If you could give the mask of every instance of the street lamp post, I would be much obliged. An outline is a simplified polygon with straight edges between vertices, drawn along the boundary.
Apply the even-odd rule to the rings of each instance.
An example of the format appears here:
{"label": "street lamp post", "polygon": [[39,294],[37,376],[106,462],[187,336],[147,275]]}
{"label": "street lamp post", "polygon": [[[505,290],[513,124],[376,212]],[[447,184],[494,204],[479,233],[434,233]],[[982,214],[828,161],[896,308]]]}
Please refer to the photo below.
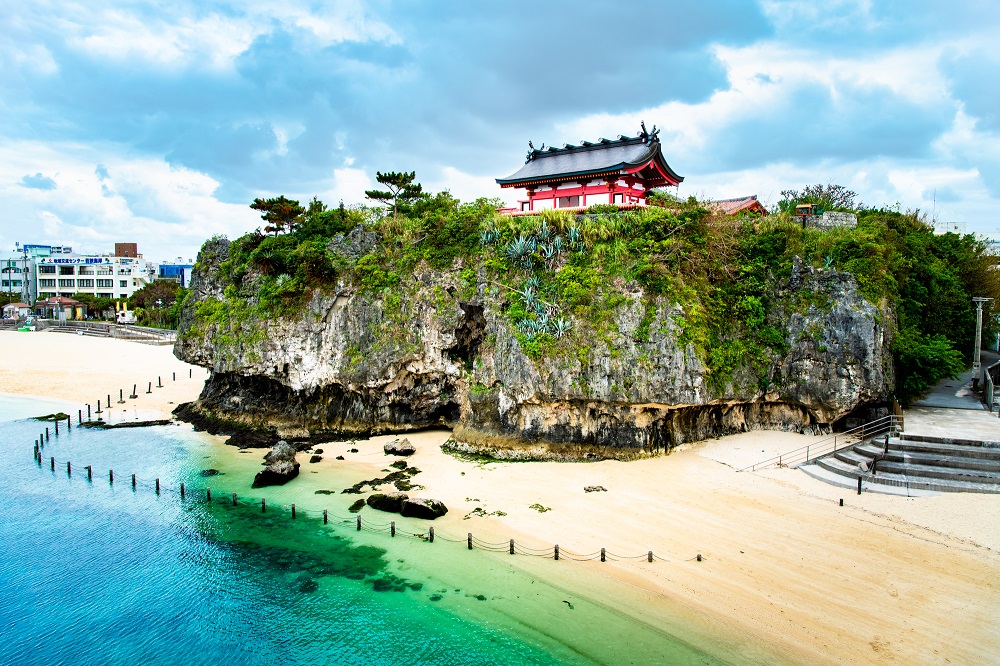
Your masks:
{"label": "street lamp post", "polygon": [[983,304],[992,300],[991,298],[981,297],[975,297],[971,300],[977,305],[977,321],[975,339],[975,346],[973,364],[973,378],[977,383],[979,379],[979,371],[981,367],[980,359],[981,347],[982,318]]}

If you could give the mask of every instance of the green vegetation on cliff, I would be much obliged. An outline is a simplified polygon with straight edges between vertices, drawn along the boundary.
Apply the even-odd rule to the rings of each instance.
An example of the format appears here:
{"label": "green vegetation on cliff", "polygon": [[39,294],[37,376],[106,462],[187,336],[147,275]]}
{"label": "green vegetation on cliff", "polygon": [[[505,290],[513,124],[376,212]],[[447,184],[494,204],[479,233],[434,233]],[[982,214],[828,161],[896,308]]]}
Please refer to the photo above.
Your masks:
{"label": "green vegetation on cliff", "polygon": [[[765,218],[730,218],[713,214],[696,201],[657,197],[657,205],[625,212],[611,206],[593,206],[584,215],[552,210],[529,216],[502,216],[494,199],[462,203],[446,192],[431,196],[417,192],[411,197],[393,197],[394,209],[360,207],[328,209],[315,198],[306,209],[283,199],[286,208],[305,211],[280,227],[290,231],[269,236],[257,230],[234,240],[216,278],[222,286],[222,299],[201,300],[187,335],[198,335],[212,325],[219,343],[237,345],[249,322],[300,313],[315,290],[332,292],[350,285],[380,302],[387,318],[381,333],[405,347],[413,333],[407,325],[418,283],[413,276],[429,271],[456,271],[462,299],[490,301],[502,312],[529,358],[555,358],[583,366],[606,354],[614,357],[626,310],[630,314],[628,335],[645,344],[656,330],[672,328],[708,370],[712,391],[723,396],[739,382],[767,390],[772,360],[789,349],[788,317],[816,308],[827,312],[831,305],[825,293],[786,289],[794,270],[836,270],[853,274],[864,297],[881,310],[893,340],[898,397],[906,403],[929,385],[965,367],[970,359],[976,319],[971,296],[1000,297],[1000,282],[983,244],[972,236],[936,235],[917,215],[884,209],[859,209],[856,228],[805,229],[790,214],[796,201],[785,201],[784,212]],[[445,304],[450,295],[436,290],[432,299],[441,317],[455,315]],[[984,340],[995,331],[995,320],[987,316]],[[854,203],[837,190],[839,208]],[[821,331],[805,332],[819,341]]]}

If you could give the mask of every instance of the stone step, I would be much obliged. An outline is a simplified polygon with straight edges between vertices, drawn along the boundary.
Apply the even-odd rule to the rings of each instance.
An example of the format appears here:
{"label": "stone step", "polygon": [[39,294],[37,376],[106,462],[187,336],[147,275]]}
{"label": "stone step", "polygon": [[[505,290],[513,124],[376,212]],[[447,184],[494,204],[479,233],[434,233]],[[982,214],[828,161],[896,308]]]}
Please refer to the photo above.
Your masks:
{"label": "stone step", "polygon": [[[986,484],[1000,484],[1000,470],[989,471],[961,468],[956,468],[905,463],[889,460],[880,460],[877,466],[878,474],[887,473],[901,474],[910,477],[944,479]],[[835,453],[837,459],[848,464],[859,471],[859,463],[864,462],[870,467],[871,458],[852,450]]]}
{"label": "stone step", "polygon": [[[1000,494],[1000,484],[975,482],[927,477],[917,477],[888,471],[884,472],[880,471],[877,476],[863,475],[863,481],[865,488],[883,486],[904,489],[909,491],[970,492]],[[824,476],[832,473],[843,479],[845,487],[856,487],[857,481],[860,471],[856,464],[851,464],[831,455],[816,462],[814,466],[824,470]],[[808,472],[813,465],[804,465],[798,468]],[[829,482],[827,478],[813,473],[816,477]]]}
{"label": "stone step", "polygon": [[[915,441],[904,439],[890,439],[889,444],[890,450],[918,453],[922,453],[975,458],[1000,461],[1000,446],[990,446],[991,442],[971,443],[967,440],[952,440],[960,443],[934,442]],[[882,447],[882,442],[873,441],[872,444]]]}
{"label": "stone step", "polygon": [[919,442],[931,444],[945,444],[993,448],[1000,448],[1000,442],[996,441],[982,440],[975,440],[959,438],[948,438],[936,436],[912,434],[908,434],[904,432],[899,439],[909,442]]}
{"label": "stone step", "polygon": [[[885,459],[891,462],[962,469],[966,469],[1000,473],[1000,459],[977,457],[972,457],[962,454],[957,455],[953,452],[943,453],[916,451],[902,451],[894,449],[890,443],[890,448]],[[882,454],[882,446],[871,444],[861,444],[853,446],[853,451],[871,460],[876,454]]]}

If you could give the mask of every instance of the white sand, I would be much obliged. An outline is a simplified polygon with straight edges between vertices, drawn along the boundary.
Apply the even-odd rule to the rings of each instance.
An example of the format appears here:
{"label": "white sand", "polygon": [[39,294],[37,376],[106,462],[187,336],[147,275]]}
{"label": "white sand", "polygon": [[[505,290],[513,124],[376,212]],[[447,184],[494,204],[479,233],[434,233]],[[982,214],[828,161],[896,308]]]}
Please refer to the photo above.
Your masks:
{"label": "white sand", "polygon": [[[681,616],[750,661],[762,661],[760,655],[773,650],[793,662],[813,664],[876,663],[912,664],[997,663],[1000,641],[1000,495],[946,494],[916,498],[865,493],[830,486],[789,468],[739,474],[735,469],[813,440],[799,435],[761,431],[696,444],[668,456],[627,463],[469,463],[441,453],[439,445],[449,436],[445,430],[407,435],[419,450],[408,462],[423,471],[412,480],[427,488],[415,494],[444,500],[451,512],[433,524],[442,534],[463,535],[470,530],[482,540],[500,543],[512,539],[538,549],[557,543],[567,552],[587,554],[605,547],[613,554],[634,555],[651,550],[668,562],[557,563],[515,556],[510,562],[568,586],[601,595],[619,612],[653,624]],[[0,391],[86,401],[142,383],[133,411],[168,413],[175,403],[195,399],[206,373],[195,367],[193,381],[168,348],[48,333],[0,333],[4,364],[0,371]],[[333,458],[347,446],[327,443],[323,462],[303,465],[311,481],[282,488],[305,508],[351,502],[357,495],[315,496],[312,487],[326,478],[363,480],[380,476],[390,460],[380,450],[388,436],[357,442],[358,453],[341,462]],[[163,374],[167,386],[145,396],[144,385]],[[475,507],[507,515],[462,518]],[[587,485],[602,485],[608,492],[584,493]],[[542,513],[528,507],[537,503],[552,510]],[[169,373],[177,370],[178,382],[169,382]],[[220,455],[240,455],[228,447]]]}

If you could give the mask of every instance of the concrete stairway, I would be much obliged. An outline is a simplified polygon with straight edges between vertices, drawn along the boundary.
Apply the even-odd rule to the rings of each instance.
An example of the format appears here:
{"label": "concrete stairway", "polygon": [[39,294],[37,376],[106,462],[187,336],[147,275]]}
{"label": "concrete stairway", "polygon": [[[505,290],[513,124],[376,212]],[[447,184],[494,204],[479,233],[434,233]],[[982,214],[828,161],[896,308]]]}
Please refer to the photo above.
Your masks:
{"label": "concrete stairway", "polygon": [[902,434],[898,437],[889,439],[887,454],[878,461],[875,474],[862,471],[860,464],[871,470],[873,458],[883,452],[884,440],[868,440],[816,460],[813,464],[801,466],[802,470],[825,481],[850,487],[856,487],[859,476],[863,477],[864,488],[875,491],[895,489],[952,492],[1000,493],[1000,442],[967,440]]}

